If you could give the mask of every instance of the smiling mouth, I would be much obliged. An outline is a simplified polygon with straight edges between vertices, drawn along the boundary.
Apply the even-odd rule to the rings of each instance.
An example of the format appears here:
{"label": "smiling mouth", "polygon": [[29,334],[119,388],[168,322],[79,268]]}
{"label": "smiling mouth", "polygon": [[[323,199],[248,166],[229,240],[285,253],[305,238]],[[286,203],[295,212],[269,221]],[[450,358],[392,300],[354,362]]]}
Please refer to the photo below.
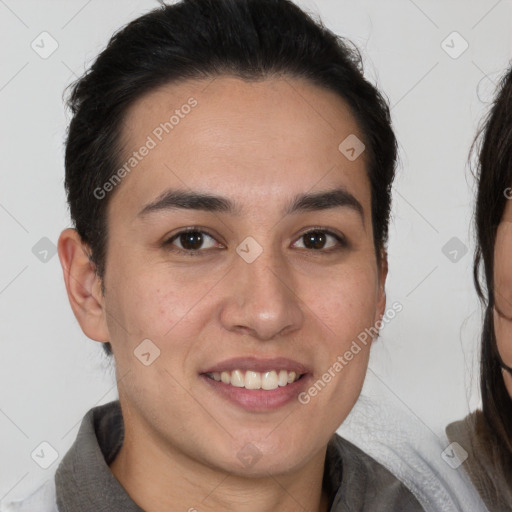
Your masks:
{"label": "smiling mouth", "polygon": [[306,374],[300,374],[294,371],[280,370],[270,370],[265,372],[261,372],[249,370],[245,371],[236,369],[232,371],[213,372],[209,372],[204,375],[211,379],[229,385],[240,388],[244,388],[250,390],[273,390],[279,387],[284,387],[295,382]]}

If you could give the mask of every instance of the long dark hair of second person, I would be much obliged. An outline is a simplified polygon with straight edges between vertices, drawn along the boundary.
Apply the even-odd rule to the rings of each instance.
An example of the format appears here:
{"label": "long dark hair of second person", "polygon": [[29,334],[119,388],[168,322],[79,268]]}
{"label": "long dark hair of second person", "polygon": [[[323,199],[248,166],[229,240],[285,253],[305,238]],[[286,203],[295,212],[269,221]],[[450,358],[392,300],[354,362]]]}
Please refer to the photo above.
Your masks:
{"label": "long dark hair of second person", "polygon": [[485,313],[482,333],[480,381],[484,417],[500,448],[499,452],[506,459],[512,459],[512,400],[505,386],[502,370],[502,363],[497,347],[493,319],[494,293],[493,277],[494,267],[494,252],[497,230],[508,200],[512,195],[512,130],[512,67],[501,80],[492,108],[487,116],[473,147],[479,154],[477,173],[478,187],[475,218],[477,243],[474,262],[473,275],[477,293],[485,308]]}

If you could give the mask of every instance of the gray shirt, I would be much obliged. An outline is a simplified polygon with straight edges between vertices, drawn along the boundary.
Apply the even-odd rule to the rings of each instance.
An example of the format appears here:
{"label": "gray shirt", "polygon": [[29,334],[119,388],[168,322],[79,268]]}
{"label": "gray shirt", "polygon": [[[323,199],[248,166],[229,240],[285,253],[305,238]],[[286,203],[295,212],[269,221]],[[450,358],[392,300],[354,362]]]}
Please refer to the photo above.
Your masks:
{"label": "gray shirt", "polygon": [[[131,498],[110,470],[109,463],[113,461],[122,445],[124,437],[124,427],[119,400],[89,409],[83,419],[76,439],[55,472],[55,494],[53,498],[58,508],[58,512],[144,512]],[[384,467],[354,445],[335,433],[328,444],[324,469],[323,485],[330,498],[330,512],[415,512],[424,510],[411,492]],[[7,510],[54,512],[57,507],[33,507],[37,502],[37,497],[32,496],[26,507],[14,508]]]}

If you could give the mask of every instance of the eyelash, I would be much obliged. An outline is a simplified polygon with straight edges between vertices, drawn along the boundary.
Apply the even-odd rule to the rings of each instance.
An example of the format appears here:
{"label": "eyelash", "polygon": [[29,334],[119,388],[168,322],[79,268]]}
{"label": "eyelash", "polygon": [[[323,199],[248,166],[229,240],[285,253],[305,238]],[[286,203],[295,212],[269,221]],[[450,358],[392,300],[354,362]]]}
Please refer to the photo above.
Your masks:
{"label": "eyelash", "polygon": [[[173,245],[174,241],[184,234],[191,233],[199,233],[204,234],[215,240],[215,237],[202,227],[198,226],[192,226],[181,231],[175,234],[167,240],[163,242],[163,247],[171,251],[193,257],[201,256],[202,254],[212,250],[213,249],[200,249],[192,250],[182,249]],[[349,244],[344,236],[340,235],[322,227],[312,227],[298,237],[298,240],[311,233],[322,233],[333,237],[337,241],[339,246],[327,249],[302,249],[309,252],[328,254],[340,251],[349,248]]]}

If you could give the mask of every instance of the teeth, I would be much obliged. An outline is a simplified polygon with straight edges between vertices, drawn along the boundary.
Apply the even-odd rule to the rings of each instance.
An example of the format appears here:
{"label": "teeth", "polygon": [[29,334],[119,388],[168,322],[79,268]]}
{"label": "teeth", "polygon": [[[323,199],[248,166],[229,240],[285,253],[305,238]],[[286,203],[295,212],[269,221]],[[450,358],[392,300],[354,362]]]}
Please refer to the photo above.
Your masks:
{"label": "teeth", "polygon": [[278,380],[278,385],[282,387],[287,385],[288,381],[288,372],[285,370],[280,370]]}
{"label": "teeth", "polygon": [[226,371],[208,373],[207,375],[216,381],[220,381],[225,384],[229,384],[236,387],[244,387],[251,390],[263,389],[264,390],[271,390],[283,387],[296,381],[301,375],[293,371],[281,370],[271,370],[266,372],[246,371],[244,375],[242,370],[235,370],[230,372]]}
{"label": "teeth", "polygon": [[[234,370],[231,375],[230,382],[228,381],[228,385],[230,383],[234,386],[237,387],[244,387],[244,378],[242,372],[239,370]],[[221,372],[223,373],[227,373],[229,379],[229,373],[227,372]]]}
{"label": "teeth", "polygon": [[248,389],[261,389],[261,381],[262,381],[260,373],[252,371],[246,371],[245,378],[245,388]]}
{"label": "teeth", "polygon": [[261,388],[265,390],[272,390],[277,388],[278,386],[278,380],[276,371],[272,370],[273,371],[266,372],[262,375],[261,384]]}

